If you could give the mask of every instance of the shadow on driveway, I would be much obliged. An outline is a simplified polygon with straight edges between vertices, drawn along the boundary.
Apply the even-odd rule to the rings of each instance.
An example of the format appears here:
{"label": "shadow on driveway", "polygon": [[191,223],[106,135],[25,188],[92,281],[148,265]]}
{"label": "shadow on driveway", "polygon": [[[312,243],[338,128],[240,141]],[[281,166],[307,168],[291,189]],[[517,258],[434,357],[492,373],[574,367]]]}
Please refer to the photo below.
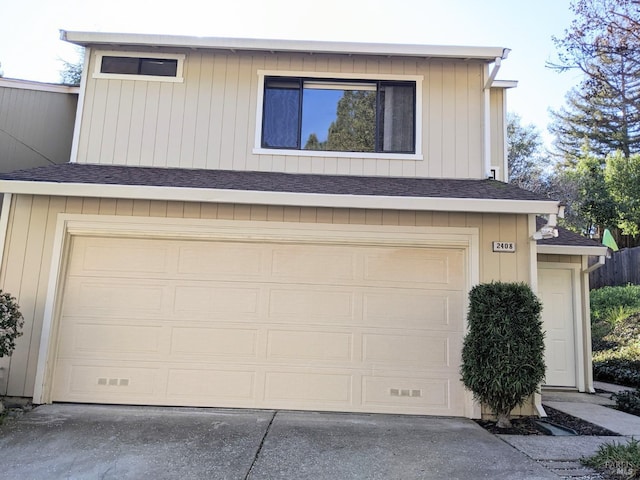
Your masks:
{"label": "shadow on driveway", "polygon": [[297,479],[337,480],[342,479],[558,479],[555,475],[467,419],[412,416],[191,408],[174,408],[55,404],[41,406],[0,426],[0,477],[4,479],[200,479],[258,480]]}

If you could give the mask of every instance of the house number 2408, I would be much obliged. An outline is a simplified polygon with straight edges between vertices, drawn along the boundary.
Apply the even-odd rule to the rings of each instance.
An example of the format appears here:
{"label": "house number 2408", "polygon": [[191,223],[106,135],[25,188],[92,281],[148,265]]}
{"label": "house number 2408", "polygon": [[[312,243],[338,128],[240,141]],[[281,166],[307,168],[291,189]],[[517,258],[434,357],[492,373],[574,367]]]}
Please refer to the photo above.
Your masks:
{"label": "house number 2408", "polygon": [[516,244],[513,242],[506,242],[494,241],[493,244],[493,252],[515,252],[516,250]]}

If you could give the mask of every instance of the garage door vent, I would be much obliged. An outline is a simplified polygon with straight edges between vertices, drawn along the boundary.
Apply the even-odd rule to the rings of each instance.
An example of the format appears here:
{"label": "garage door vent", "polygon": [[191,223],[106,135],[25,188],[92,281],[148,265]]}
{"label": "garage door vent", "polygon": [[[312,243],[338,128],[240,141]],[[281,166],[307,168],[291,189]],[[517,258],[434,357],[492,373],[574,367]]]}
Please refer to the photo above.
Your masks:
{"label": "garage door vent", "polygon": [[394,388],[390,389],[390,396],[407,397],[422,397],[422,391],[417,389],[401,389]]}
{"label": "garage door vent", "polygon": [[97,379],[97,384],[103,386],[128,386],[129,384],[129,379],[107,378],[102,377]]}

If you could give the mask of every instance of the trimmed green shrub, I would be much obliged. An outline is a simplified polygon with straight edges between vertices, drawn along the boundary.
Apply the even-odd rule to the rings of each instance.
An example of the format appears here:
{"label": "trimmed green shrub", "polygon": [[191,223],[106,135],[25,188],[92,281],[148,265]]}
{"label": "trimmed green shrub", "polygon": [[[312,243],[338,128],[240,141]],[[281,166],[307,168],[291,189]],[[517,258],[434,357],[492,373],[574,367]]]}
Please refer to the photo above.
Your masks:
{"label": "trimmed green shrub", "polygon": [[541,316],[542,305],[529,286],[523,283],[512,283],[495,282],[475,286],[469,294],[468,331],[463,343],[461,375],[463,384],[473,393],[475,399],[490,407],[498,419],[498,428],[510,428],[510,413],[515,407],[523,405],[528,398],[537,391],[545,375],[544,352],[544,337]]}
{"label": "trimmed green shrub", "polygon": [[22,334],[21,329],[24,322],[22,314],[20,313],[18,304],[16,303],[16,299],[9,294],[5,293],[0,290],[0,357],[11,355],[15,347],[15,339]]}

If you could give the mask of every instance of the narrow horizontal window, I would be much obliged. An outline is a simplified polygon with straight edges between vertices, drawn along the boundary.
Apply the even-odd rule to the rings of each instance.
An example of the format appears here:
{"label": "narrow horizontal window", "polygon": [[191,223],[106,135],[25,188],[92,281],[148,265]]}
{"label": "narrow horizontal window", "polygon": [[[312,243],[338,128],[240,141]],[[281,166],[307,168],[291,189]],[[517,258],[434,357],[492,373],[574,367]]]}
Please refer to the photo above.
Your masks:
{"label": "narrow horizontal window", "polygon": [[410,81],[338,80],[273,76],[265,77],[262,128],[262,148],[269,148],[345,152],[358,152],[415,153],[415,138],[416,84]]}
{"label": "narrow horizontal window", "polygon": [[100,73],[112,74],[135,75],[161,76],[166,77],[177,77],[178,59],[126,57],[122,56],[103,56],[101,64]]}

